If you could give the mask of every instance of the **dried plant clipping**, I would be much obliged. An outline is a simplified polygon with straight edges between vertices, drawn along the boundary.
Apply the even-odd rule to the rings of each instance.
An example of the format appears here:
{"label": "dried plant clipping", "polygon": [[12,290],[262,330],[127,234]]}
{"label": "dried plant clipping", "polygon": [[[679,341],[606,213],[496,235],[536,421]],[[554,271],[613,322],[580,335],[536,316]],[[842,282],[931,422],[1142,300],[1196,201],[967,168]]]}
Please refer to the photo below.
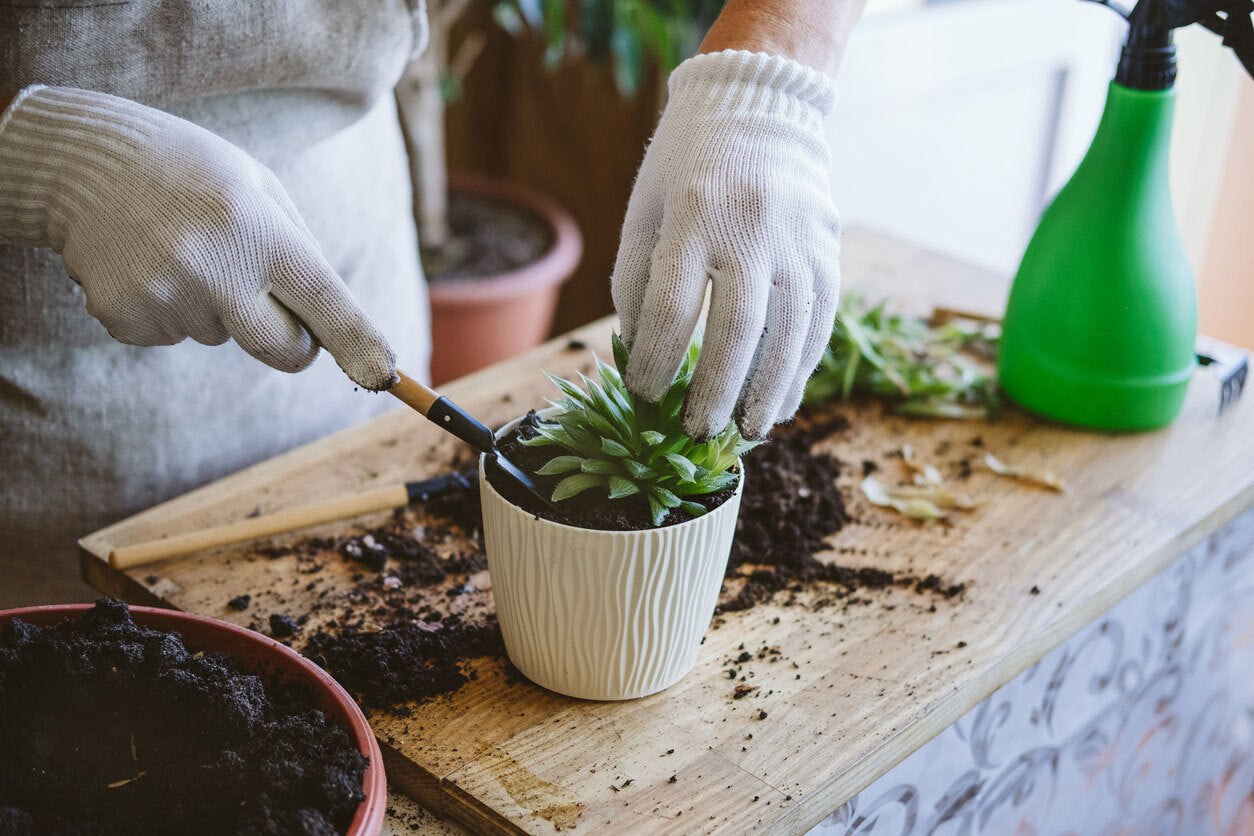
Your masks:
{"label": "dried plant clipping", "polygon": [[946,510],[972,510],[977,506],[970,498],[952,491],[943,484],[919,484],[895,486],[887,486],[873,476],[866,476],[861,484],[862,492],[871,503],[880,507],[889,507],[910,518],[922,520],[947,518]]}
{"label": "dried plant clipping", "polygon": [[918,459],[910,445],[903,445],[901,453],[902,461],[912,478],[912,484],[893,486],[885,485],[873,476],[867,475],[861,484],[862,492],[871,503],[880,507],[888,507],[907,517],[918,520],[947,519],[947,509],[970,510],[977,506],[971,499],[948,488],[939,469]]}
{"label": "dried plant clipping", "polygon": [[911,445],[907,444],[902,447],[901,454],[903,463],[913,477],[913,481],[917,484],[941,485],[944,481],[940,472],[935,466],[923,462],[916,457]]}
{"label": "dried plant clipping", "polygon": [[1050,471],[1046,470],[1038,471],[1031,471],[1024,468],[1008,465],[1002,462],[989,452],[984,459],[986,466],[995,473],[1002,476],[1015,479],[1064,494],[1068,492],[1067,486],[1060,478]]}

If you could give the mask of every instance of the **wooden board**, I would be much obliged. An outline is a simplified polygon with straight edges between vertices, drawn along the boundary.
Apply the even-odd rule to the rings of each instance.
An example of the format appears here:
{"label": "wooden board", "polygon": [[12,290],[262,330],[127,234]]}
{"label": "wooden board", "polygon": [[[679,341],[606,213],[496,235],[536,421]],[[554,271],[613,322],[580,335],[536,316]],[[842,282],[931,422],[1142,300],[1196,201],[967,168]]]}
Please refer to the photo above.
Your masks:
{"label": "wooden board", "polygon": [[[855,520],[832,538],[828,560],[924,575],[934,572],[969,585],[962,597],[948,601],[896,588],[869,595],[863,605],[830,607],[767,605],[717,618],[691,675],[663,694],[627,703],[589,703],[562,698],[506,675],[501,665],[483,663],[478,680],[404,718],[376,715],[372,721],[386,751],[390,781],[433,811],[454,818],[474,832],[743,832],[800,833],[1254,501],[1254,396],[1217,418],[1218,382],[1203,371],[1193,382],[1182,418],[1162,432],[1125,437],[1088,433],[1042,422],[1012,410],[997,424],[914,421],[886,415],[874,405],[846,409],[852,426],[826,446],[850,466],[842,478]],[[398,411],[236,474],[83,538],[83,572],[93,585],[139,603],[158,603],[248,624],[259,612],[232,613],[224,602],[242,592],[270,591],[257,606],[295,606],[327,590],[334,596],[351,587],[351,565],[328,560],[311,592],[295,558],[261,559],[250,546],[221,549],[122,573],[103,562],[111,547],[376,486],[444,468],[455,447],[419,416]],[[947,526],[915,524],[868,505],[856,491],[864,459],[877,462],[888,480],[899,475],[896,455],[905,442],[951,477],[987,450],[1014,464],[1048,467],[1068,481],[1071,492],[1063,497],[1007,481],[977,467],[960,485],[980,506]],[[843,258],[847,283],[871,295],[898,294],[919,311],[937,304],[996,313],[1004,296],[1005,280],[879,236],[849,233]],[[449,387],[449,394],[485,419],[504,422],[549,393],[538,369],[567,374],[590,359],[562,339]],[[781,663],[755,657],[739,667],[758,691],[738,701],[724,672],[745,646],[778,648]],[[611,323],[602,320],[575,333],[576,338],[605,353]],[[322,529],[335,533],[380,520],[372,518]]]}

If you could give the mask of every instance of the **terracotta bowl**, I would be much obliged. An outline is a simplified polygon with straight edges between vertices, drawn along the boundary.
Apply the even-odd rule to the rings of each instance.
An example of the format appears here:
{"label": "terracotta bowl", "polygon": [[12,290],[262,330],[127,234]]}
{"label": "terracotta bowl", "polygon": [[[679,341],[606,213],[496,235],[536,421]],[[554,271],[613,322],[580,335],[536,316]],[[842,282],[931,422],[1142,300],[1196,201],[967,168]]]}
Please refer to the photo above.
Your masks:
{"label": "terracotta bowl", "polygon": [[[364,799],[347,829],[348,836],[376,836],[381,830],[387,802],[387,785],[379,747],[367,720],[353,699],[321,668],[281,643],[258,633],[223,621],[173,610],[139,606],[130,606],[131,617],[137,625],[180,634],[189,649],[226,653],[239,661],[243,669],[267,681],[282,680],[306,685],[315,695],[317,705],[327,716],[349,731],[359,750],[369,760],[363,776]],[[89,603],[32,607],[0,610],[0,628],[14,617],[37,626],[54,625],[64,619],[76,619],[92,607]]]}

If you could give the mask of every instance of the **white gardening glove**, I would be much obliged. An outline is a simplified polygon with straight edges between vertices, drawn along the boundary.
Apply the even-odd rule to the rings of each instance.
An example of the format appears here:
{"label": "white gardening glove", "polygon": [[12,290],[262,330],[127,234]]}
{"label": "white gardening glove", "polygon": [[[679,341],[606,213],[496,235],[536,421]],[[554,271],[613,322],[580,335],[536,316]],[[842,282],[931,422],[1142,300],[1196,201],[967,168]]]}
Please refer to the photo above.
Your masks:
{"label": "white gardening glove", "polygon": [[828,188],[829,155],[821,123],[836,101],[836,84],[822,73],[784,57],[736,50],[695,56],[681,64],[669,78],[669,100],[643,160],[627,210],[611,287],[624,339],[631,351],[626,384],[633,393],[650,400],[659,399],[672,381],[699,319],[707,284],[712,283],[711,302],[701,354],[683,411],[685,431],[700,440],[721,432],[733,415],[746,438],[761,438],[798,409],[806,382],[829,338],[838,300],[840,225]]}
{"label": "white gardening glove", "polygon": [[368,389],[387,389],[395,380],[395,357],[385,338],[364,314],[341,279],[323,257],[319,246],[274,174],[236,146],[187,121],[125,99],[86,90],[34,86],[23,91],[0,122],[0,238],[11,242],[51,247],[62,256],[67,273],[85,289],[87,310],[120,342],[143,346],[176,344],[187,337],[211,346],[232,338],[251,355],[277,369],[295,372],[311,364],[323,344],[356,383]]}

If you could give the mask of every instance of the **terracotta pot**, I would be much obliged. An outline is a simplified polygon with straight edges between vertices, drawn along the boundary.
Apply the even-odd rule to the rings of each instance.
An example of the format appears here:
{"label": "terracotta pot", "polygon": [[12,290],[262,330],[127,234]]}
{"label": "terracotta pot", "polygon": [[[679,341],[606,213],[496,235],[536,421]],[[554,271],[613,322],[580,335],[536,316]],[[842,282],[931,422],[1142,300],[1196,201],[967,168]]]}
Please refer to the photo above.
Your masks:
{"label": "terracotta pot", "polygon": [[437,385],[518,354],[543,342],[549,335],[561,285],[570,278],[582,257],[582,237],[573,216],[541,193],[521,185],[478,175],[457,173],[450,176],[450,188],[521,206],[544,220],[552,228],[552,245],[538,260],[511,271],[492,276],[429,282],[433,346],[430,377]]}
{"label": "terracotta pot", "polygon": [[[130,612],[135,623],[145,627],[180,634],[189,649],[226,653],[239,661],[243,669],[260,677],[265,681],[282,680],[304,685],[315,694],[318,707],[330,718],[348,730],[359,750],[369,761],[363,777],[364,800],[347,829],[347,836],[376,836],[381,830],[387,802],[387,787],[380,749],[368,722],[355,702],[332,677],[312,662],[275,640],[250,630],[223,621],[173,610],[132,605]],[[0,628],[14,617],[38,626],[54,625],[64,619],[81,617],[93,605],[75,604],[30,607],[0,610]]]}
{"label": "terracotta pot", "polygon": [[[631,531],[613,531],[579,528],[542,519],[507,501],[488,481],[481,456],[479,468],[486,556],[500,628],[509,659],[528,679],[545,688],[568,696],[596,700],[622,700],[647,696],[674,685],[692,669],[716,605],[729,559],[744,482],[744,472],[732,496],[704,515],[671,526]],[[504,426],[498,435],[508,433],[516,421]]]}

